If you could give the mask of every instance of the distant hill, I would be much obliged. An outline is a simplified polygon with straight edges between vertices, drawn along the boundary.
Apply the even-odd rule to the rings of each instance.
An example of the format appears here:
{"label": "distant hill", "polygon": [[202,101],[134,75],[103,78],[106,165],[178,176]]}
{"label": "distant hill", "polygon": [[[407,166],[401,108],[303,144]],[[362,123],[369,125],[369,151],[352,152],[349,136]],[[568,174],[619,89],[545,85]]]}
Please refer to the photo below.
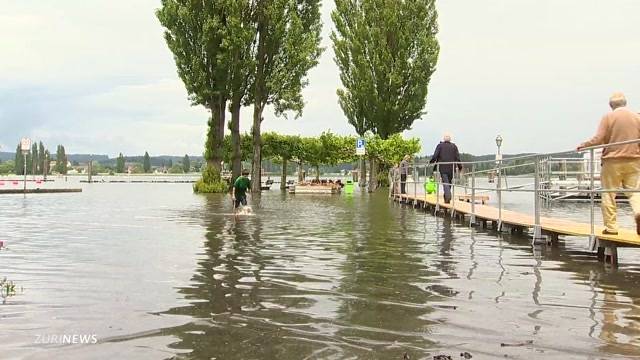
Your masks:
{"label": "distant hill", "polygon": [[15,153],[11,152],[0,152],[0,161],[14,160],[15,158]]}
{"label": "distant hill", "polygon": [[[67,154],[67,159],[73,163],[77,162],[81,164],[89,162],[89,157],[103,165],[115,165],[116,161],[116,158],[111,158],[107,155],[101,155],[93,154],[95,155],[83,154]],[[170,159],[173,164],[181,163],[185,155],[181,156],[162,155],[160,156],[150,156],[152,166],[160,166],[168,164]],[[15,160],[15,152],[0,152],[0,161]],[[138,156],[125,156],[125,162],[136,162],[143,163],[143,155]],[[189,155],[191,162],[203,162],[203,156],[193,156]],[[55,154],[53,154],[54,158]]]}

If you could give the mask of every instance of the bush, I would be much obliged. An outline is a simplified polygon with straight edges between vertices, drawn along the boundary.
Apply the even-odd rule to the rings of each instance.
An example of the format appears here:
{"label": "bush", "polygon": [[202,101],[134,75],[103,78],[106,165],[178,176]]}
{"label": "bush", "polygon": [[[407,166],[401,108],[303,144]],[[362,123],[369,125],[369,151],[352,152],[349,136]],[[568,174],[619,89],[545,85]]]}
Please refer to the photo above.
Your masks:
{"label": "bush", "polygon": [[220,173],[213,168],[206,166],[203,172],[202,179],[200,179],[195,183],[193,188],[195,193],[223,193],[227,192],[229,187],[226,181],[222,180]]}

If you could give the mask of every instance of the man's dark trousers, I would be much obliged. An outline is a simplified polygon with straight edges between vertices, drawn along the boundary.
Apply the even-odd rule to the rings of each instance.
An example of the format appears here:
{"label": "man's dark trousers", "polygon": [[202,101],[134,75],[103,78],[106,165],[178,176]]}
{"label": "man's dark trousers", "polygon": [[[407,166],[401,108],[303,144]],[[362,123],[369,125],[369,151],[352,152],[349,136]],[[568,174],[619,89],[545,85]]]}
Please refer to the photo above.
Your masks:
{"label": "man's dark trousers", "polygon": [[445,203],[449,203],[451,200],[451,185],[453,177],[453,174],[448,172],[442,172],[441,175],[443,185],[444,197]]}
{"label": "man's dark trousers", "polygon": [[406,194],[406,184],[407,174],[401,174],[401,194]]}

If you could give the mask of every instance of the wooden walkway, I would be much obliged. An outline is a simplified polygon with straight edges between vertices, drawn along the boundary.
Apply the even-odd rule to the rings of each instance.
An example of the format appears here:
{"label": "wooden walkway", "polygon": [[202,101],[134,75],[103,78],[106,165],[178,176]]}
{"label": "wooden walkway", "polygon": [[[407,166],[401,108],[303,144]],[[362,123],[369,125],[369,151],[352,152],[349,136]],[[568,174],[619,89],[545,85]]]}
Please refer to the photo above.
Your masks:
{"label": "wooden walkway", "polygon": [[[69,193],[82,192],[82,188],[26,188],[26,194],[35,194],[56,193]],[[24,189],[0,189],[0,194],[23,194],[25,193]]]}
{"label": "wooden walkway", "polygon": [[[640,247],[640,236],[634,231],[621,228],[618,235],[602,235],[603,227],[596,226],[595,231],[596,237],[599,241],[598,254],[604,261],[608,257],[612,264],[617,265],[617,247]],[[542,234],[547,236],[550,242],[557,242],[560,236],[576,236],[589,238],[591,233],[591,226],[587,223],[582,223],[559,219],[542,217],[541,222]],[[502,209],[502,226],[512,231],[521,232],[533,228],[535,224],[534,216]],[[429,209],[434,209],[437,203],[435,195],[418,195],[396,194],[391,196],[396,201],[413,205],[420,208]],[[476,223],[480,223],[487,228],[487,222],[491,222],[495,228],[499,220],[499,209],[487,205],[475,204],[475,211]],[[463,219],[472,215],[472,203],[459,201],[449,204],[445,204],[441,196],[438,204],[440,209],[452,210],[459,217]]]}

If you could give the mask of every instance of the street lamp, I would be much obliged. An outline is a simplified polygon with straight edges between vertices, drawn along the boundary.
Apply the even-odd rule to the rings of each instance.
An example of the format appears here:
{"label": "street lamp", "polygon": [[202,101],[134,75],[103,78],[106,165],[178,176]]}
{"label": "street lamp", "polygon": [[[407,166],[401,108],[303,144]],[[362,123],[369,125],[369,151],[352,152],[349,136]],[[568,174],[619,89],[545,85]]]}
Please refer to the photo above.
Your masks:
{"label": "street lamp", "polygon": [[25,198],[26,196],[26,192],[27,192],[26,188],[27,170],[27,154],[29,154],[31,147],[31,140],[28,138],[22,138],[20,144],[21,151],[23,156],[24,164],[23,170],[24,174],[24,185],[23,190]]}
{"label": "street lamp", "polygon": [[497,188],[498,206],[498,231],[502,231],[502,201],[501,190],[502,186],[501,181],[501,166],[502,160],[501,147],[503,139],[499,134],[495,140],[497,147],[496,160],[498,176]]}
{"label": "street lamp", "polygon": [[495,140],[497,147],[497,152],[496,159],[497,161],[501,161],[502,160],[501,147],[503,140],[504,139],[500,136],[502,135],[498,135]]}

